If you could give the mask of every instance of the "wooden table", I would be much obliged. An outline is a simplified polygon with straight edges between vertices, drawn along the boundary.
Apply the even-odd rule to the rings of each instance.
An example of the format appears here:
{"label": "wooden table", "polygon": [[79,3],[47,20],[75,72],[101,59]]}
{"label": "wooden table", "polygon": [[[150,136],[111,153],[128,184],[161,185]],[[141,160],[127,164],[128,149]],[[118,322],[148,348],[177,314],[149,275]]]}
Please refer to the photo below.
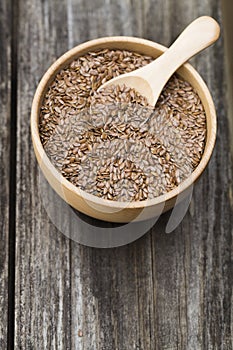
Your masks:
{"label": "wooden table", "polygon": [[[220,0],[170,0],[94,0],[22,0],[14,1],[0,0],[0,114],[1,118],[0,133],[0,191],[0,221],[0,349],[12,349],[143,350],[172,350],[176,349],[193,350],[232,350],[232,266],[231,261],[233,220],[232,161],[230,129],[230,107],[231,97],[227,92],[233,90],[225,84],[231,68],[225,64],[224,55],[223,36],[214,46],[198,56],[192,62],[207,82],[214,99],[218,115],[218,137],[214,153],[207,169],[196,186],[190,208],[183,221],[172,234],[164,234],[164,228],[169,214],[163,215],[153,229],[136,242],[120,248],[108,249],[98,249],[82,246],[68,239],[56,229],[49,219],[43,206],[38,189],[38,167],[31,144],[29,121],[32,98],[40,78],[52,62],[68,49],[89,39],[109,35],[130,35],[147,38],[168,46],[186,25],[197,16],[205,14],[214,16],[219,22],[223,23]],[[226,9],[225,16],[231,18]]]}

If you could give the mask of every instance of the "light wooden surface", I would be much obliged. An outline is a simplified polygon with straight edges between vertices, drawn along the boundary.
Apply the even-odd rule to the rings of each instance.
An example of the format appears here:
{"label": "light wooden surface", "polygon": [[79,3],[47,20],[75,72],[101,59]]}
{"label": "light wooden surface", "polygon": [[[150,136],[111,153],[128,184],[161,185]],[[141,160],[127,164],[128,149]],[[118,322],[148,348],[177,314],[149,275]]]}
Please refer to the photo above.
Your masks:
{"label": "light wooden surface", "polygon": [[[165,214],[151,231],[135,243],[124,247],[111,250],[88,248],[68,240],[51,223],[42,204],[38,188],[38,169],[31,143],[29,122],[31,102],[39,79],[54,60],[69,48],[88,39],[109,35],[133,35],[150,39],[169,45],[188,22],[200,15],[211,15],[221,22],[220,2],[216,0],[165,1],[161,0],[130,1],[78,0],[19,0],[17,36],[18,49],[17,68],[18,83],[17,134],[17,170],[15,296],[14,349],[23,349],[134,350],[232,350],[232,267],[231,263],[232,245],[232,169],[226,101],[225,69],[223,57],[223,39],[207,51],[199,55],[193,62],[206,81],[213,95],[218,115],[218,138],[214,154],[204,175],[195,187],[191,207],[181,225],[171,235],[163,232],[170,214]],[[4,299],[0,298],[1,314],[0,320],[3,348],[6,343],[7,293],[7,260],[1,261],[0,285],[4,293]],[[7,201],[2,200],[4,192],[8,199],[7,174],[0,177],[1,191],[1,215],[6,218],[1,224],[1,248],[1,259],[7,251]],[[1,123],[1,142],[6,150],[9,146],[9,129]],[[4,156],[6,170],[10,160]],[[6,121],[5,113],[1,113],[1,120]],[[1,13],[1,20],[7,22],[3,13]],[[1,39],[5,35],[1,24]],[[1,74],[7,74],[1,67]]]}

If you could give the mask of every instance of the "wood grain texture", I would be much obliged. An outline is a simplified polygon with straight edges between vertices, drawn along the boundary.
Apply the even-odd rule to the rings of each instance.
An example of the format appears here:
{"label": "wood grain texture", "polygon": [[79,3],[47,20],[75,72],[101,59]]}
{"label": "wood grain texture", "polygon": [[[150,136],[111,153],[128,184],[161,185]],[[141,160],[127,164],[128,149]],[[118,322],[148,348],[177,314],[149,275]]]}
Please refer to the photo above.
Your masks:
{"label": "wood grain texture", "polygon": [[233,7],[233,3],[226,0],[222,0],[222,7],[224,26],[224,31],[225,51],[226,73],[227,88],[228,110],[228,117],[230,129],[230,134],[231,152],[233,155],[233,117],[232,119],[233,111],[233,24],[232,19]]}
{"label": "wood grain texture", "polygon": [[15,331],[15,349],[70,349],[70,262],[69,241],[54,228],[48,218],[41,202],[38,181],[38,170],[33,151],[30,134],[29,122],[32,99],[37,84],[44,71],[55,58],[67,49],[64,39],[67,35],[67,26],[61,26],[61,22],[66,23],[65,1],[44,2],[40,1],[18,1],[19,20],[18,35],[18,112],[17,157],[18,161],[17,168],[17,201],[16,250]]}
{"label": "wood grain texture", "polygon": [[9,161],[10,157],[10,119],[11,107],[10,103],[11,91],[11,66],[10,62],[11,48],[11,38],[10,27],[8,24],[11,19],[11,11],[8,1],[3,0],[0,4],[0,86],[0,115],[1,119],[0,130],[0,187],[1,191],[0,202],[0,280],[0,349],[6,349],[7,345],[7,334],[8,312],[8,271],[9,227],[9,183],[10,165]]}
{"label": "wood grain texture", "polygon": [[223,38],[214,46],[198,56],[193,62],[205,79],[213,95],[218,114],[218,139],[212,160],[195,189],[191,207],[180,226],[171,234],[164,234],[169,213],[162,216],[151,232],[132,244],[116,249],[95,249],[82,246],[65,238],[50,222],[42,203],[38,181],[38,169],[30,140],[29,119],[31,102],[39,78],[56,57],[75,45],[92,38],[109,35],[132,35],[147,38],[168,45],[191,20],[200,15],[211,15],[221,22],[220,4],[218,0],[194,0],[186,2],[179,0],[175,2],[159,0],[133,1],[107,1],[73,0],[61,1],[19,0],[18,96],[17,211],[15,349],[26,349],[126,350],[130,349],[145,350],[207,350],[232,350],[231,324],[232,320],[231,288],[232,280],[231,251],[232,237],[232,166],[230,154],[224,78],[225,70],[222,58]]}

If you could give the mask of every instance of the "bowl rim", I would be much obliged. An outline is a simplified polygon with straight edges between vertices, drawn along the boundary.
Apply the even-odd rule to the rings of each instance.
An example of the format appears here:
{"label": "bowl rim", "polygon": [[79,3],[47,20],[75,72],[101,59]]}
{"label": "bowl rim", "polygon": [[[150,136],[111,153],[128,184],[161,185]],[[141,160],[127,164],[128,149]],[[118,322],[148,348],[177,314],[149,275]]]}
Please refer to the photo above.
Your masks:
{"label": "bowl rim", "polygon": [[213,151],[216,139],[217,121],[216,112],[212,98],[208,88],[204,81],[197,71],[188,62],[180,67],[184,68],[193,76],[203,92],[208,102],[211,117],[212,129],[211,127],[208,143],[208,147],[205,147],[204,153],[199,164],[188,177],[172,190],[164,194],[154,198],[141,201],[124,202],[107,200],[89,193],[77,187],[67,180],[54,166],[49,159],[40,140],[38,124],[38,113],[40,106],[41,98],[43,97],[49,82],[54,75],[64,66],[66,62],[78,56],[79,52],[95,49],[95,46],[104,45],[108,48],[108,44],[127,42],[138,44],[152,48],[162,53],[168,48],[158,43],[147,39],[128,36],[110,36],[90,40],[80,44],[67,51],[56,60],[47,70],[42,77],[37,87],[33,100],[31,110],[31,135],[35,152],[38,152],[39,157],[36,155],[38,162],[41,168],[40,160],[63,188],[74,193],[83,199],[96,205],[101,205],[107,207],[121,210],[133,208],[141,209],[154,206],[168,201],[176,197],[187,190],[199,177],[207,166]]}

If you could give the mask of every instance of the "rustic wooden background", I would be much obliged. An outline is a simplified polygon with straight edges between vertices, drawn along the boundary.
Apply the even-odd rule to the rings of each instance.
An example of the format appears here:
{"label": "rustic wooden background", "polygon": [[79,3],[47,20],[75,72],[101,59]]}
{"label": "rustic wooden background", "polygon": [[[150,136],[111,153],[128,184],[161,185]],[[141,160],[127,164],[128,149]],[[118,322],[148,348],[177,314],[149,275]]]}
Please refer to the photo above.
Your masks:
{"label": "rustic wooden background", "polygon": [[232,156],[230,149],[229,114],[226,80],[228,70],[224,58],[224,44],[223,35],[216,45],[197,56],[192,62],[205,79],[212,93],[218,113],[218,136],[215,151],[207,169],[195,189],[191,206],[181,225],[171,234],[164,234],[164,228],[169,214],[163,215],[153,229],[136,242],[120,248],[110,249],[95,249],[82,246],[68,239],[59,232],[50,221],[42,204],[38,188],[38,168],[32,148],[29,123],[32,98],[39,80],[51,63],[68,49],[91,38],[112,35],[131,35],[150,39],[168,45],[191,20],[200,15],[211,15],[223,24],[220,0],[94,0],[1,0],[0,5],[0,171],[0,334],[0,349],[15,349],[140,350],[232,350],[232,237],[233,225]]}

